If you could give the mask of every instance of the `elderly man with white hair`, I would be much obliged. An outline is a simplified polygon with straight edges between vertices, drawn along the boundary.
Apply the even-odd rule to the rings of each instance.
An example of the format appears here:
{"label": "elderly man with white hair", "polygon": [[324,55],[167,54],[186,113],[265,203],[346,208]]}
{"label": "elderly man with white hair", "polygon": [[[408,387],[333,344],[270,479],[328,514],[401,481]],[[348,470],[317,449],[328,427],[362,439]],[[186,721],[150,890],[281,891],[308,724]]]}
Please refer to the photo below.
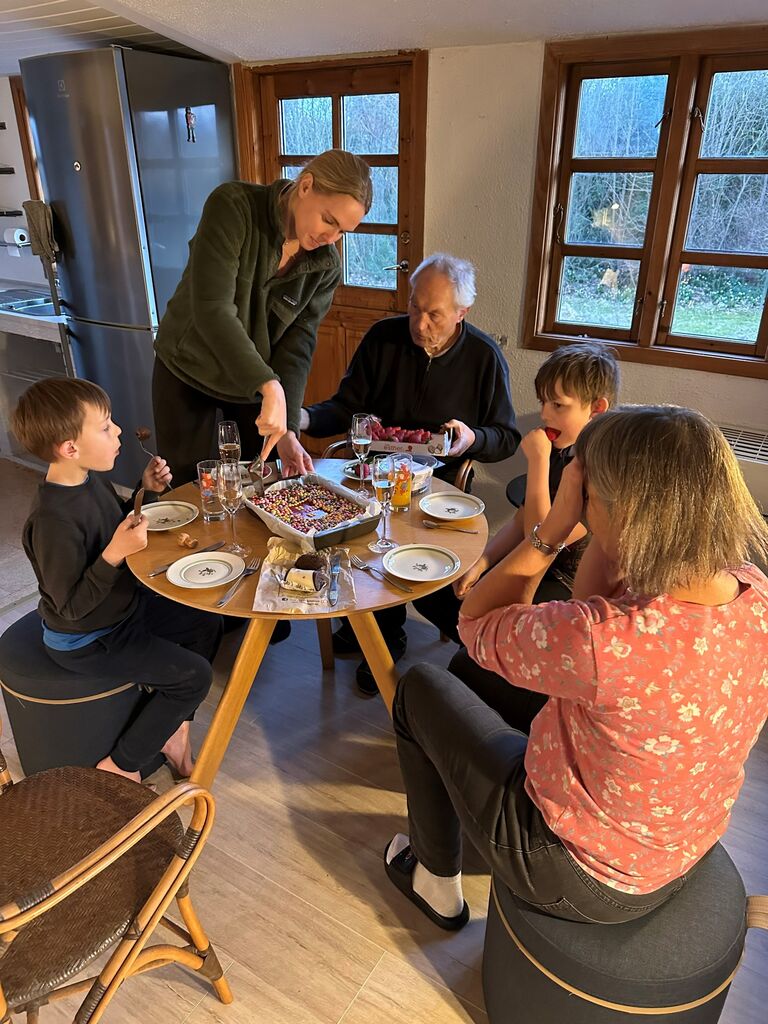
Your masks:
{"label": "elderly man with white hair", "polygon": [[[368,330],[353,358],[335,396],[301,411],[301,429],[315,437],[327,437],[348,431],[354,413],[370,413],[379,417],[385,426],[438,430],[444,426],[453,427],[453,443],[439,477],[452,482],[464,457],[484,462],[498,462],[513,455],[520,441],[511,396],[507,365],[495,341],[465,320],[476,294],[474,267],[468,261],[440,252],[427,257],[412,273],[408,313],[379,321]],[[405,606],[376,613],[386,641],[396,660],[405,652]],[[360,648],[346,620],[334,636],[336,653],[351,653]],[[364,693],[375,694],[376,686],[365,662],[357,671],[358,686]]]}

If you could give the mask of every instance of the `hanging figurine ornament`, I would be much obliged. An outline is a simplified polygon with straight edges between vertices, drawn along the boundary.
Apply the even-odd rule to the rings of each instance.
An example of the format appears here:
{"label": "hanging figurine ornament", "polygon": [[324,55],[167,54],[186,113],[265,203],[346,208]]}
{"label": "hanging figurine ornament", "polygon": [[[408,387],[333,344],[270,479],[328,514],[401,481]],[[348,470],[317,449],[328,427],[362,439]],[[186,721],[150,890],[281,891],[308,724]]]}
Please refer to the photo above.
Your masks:
{"label": "hanging figurine ornament", "polygon": [[185,106],[185,118],[187,133],[187,142],[195,143],[196,141],[195,135],[196,117],[190,106]]}

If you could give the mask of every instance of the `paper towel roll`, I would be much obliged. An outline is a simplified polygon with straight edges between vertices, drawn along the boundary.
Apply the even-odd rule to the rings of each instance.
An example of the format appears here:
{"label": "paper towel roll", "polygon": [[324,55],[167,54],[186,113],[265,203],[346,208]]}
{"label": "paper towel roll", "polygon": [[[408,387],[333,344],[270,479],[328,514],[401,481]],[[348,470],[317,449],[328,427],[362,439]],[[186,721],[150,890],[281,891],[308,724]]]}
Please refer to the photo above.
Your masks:
{"label": "paper towel roll", "polygon": [[18,246],[29,244],[29,235],[26,228],[5,228],[3,231],[3,239],[6,244]]}

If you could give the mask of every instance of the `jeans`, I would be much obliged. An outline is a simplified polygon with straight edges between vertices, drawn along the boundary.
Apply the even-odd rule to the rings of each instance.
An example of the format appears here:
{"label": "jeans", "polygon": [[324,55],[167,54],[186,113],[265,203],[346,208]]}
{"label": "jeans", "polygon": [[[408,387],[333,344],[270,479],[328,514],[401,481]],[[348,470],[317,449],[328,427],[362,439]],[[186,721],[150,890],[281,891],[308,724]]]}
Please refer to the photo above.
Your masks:
{"label": "jeans", "polygon": [[527,739],[525,732],[547,698],[530,694],[505,682],[494,688],[486,678],[483,700],[466,684],[446,670],[429,665],[417,665],[401,678],[396,694],[393,715],[400,765],[407,795],[410,841],[414,855],[432,874],[449,877],[461,871],[461,833],[463,828],[492,871],[520,898],[548,915],[582,922],[615,923],[633,920],[657,907],[683,888],[685,876],[648,895],[625,894],[589,876],[571,857],[525,791],[526,774],[524,764]]}
{"label": "jeans", "polygon": [[[459,614],[462,602],[454,593],[452,585],[448,585],[412,602],[416,610],[442,633],[455,643],[461,644],[457,629]],[[386,641],[397,637],[405,625],[407,613],[406,605],[399,605],[373,613]],[[532,603],[541,603],[552,600],[568,600],[571,596],[570,590],[560,581],[548,574],[542,578]]]}
{"label": "jeans", "polygon": [[82,648],[66,652],[47,649],[48,656],[66,670],[84,675],[109,676],[153,688],[153,694],[121,735],[111,755],[116,765],[124,771],[138,771],[153,760],[184,721],[190,719],[208,692],[212,679],[211,663],[221,640],[222,621],[219,615],[188,608],[142,588],[138,606],[131,616],[110,632]]}

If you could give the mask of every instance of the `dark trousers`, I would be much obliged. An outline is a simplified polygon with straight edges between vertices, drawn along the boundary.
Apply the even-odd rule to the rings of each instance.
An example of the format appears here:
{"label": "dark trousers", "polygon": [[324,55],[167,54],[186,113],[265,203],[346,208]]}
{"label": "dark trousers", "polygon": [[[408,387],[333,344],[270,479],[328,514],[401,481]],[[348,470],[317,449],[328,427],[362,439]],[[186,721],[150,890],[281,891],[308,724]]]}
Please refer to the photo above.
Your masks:
{"label": "dark trousers", "polygon": [[185,607],[142,588],[138,606],[132,615],[113,630],[85,647],[67,652],[46,649],[52,660],[69,671],[85,675],[109,675],[152,688],[153,694],[120,737],[111,755],[118,767],[125,771],[137,771],[151,762],[184,721],[190,719],[208,692],[212,679],[211,663],[221,640],[222,621],[220,616]]}
{"label": "dark trousers", "polygon": [[633,920],[660,905],[683,887],[685,876],[648,895],[629,895],[602,884],[582,870],[560,842],[525,791],[526,774],[524,764],[528,727],[547,699],[505,684],[506,690],[483,683],[483,699],[449,671],[429,665],[417,665],[401,678],[392,710],[398,753],[407,796],[410,840],[415,856],[431,873],[449,877],[461,871],[461,829],[465,831],[492,871],[520,898],[553,917],[609,924]]}
{"label": "dark trousers", "polygon": [[[457,630],[459,614],[462,602],[455,594],[452,586],[448,585],[413,602],[414,607],[443,634],[457,644],[461,643]],[[385,641],[396,638],[406,623],[407,605],[401,605],[375,612],[375,616],[384,637]],[[568,600],[571,596],[570,590],[560,581],[549,575],[545,575],[534,596],[533,603],[541,603],[553,600]]]}
{"label": "dark trousers", "polygon": [[196,478],[196,462],[218,457],[216,426],[219,419],[235,420],[240,434],[242,458],[250,460],[261,451],[264,441],[254,424],[260,408],[259,404],[247,403],[222,402],[181,381],[156,357],[154,365],[152,388],[157,450],[168,462],[174,477],[173,486],[179,486]]}

